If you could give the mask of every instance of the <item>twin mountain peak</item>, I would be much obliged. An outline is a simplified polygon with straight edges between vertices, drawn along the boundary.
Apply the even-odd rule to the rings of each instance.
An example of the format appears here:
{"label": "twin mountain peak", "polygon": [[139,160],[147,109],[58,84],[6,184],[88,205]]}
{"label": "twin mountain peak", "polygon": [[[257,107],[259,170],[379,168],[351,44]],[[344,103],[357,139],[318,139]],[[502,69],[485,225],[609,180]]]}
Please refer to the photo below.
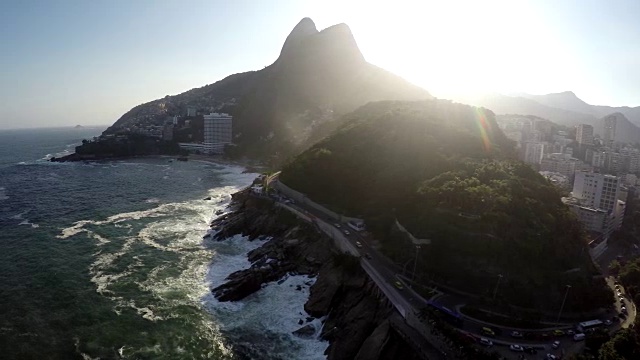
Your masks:
{"label": "twin mountain peak", "polygon": [[279,56],[274,63],[258,71],[252,71],[231,75],[217,82],[176,95],[152,101],[135,107],[125,114],[105,132],[116,133],[135,125],[160,125],[170,116],[185,114],[187,107],[195,107],[203,113],[220,111],[230,113],[234,118],[234,141],[237,145],[236,149],[244,155],[255,156],[278,154],[283,157],[294,154],[304,149],[339,125],[340,116],[369,102],[381,100],[416,100],[433,98],[428,92],[387,71],[368,63],[363,56],[349,27],[345,24],[337,24],[319,32],[311,18],[303,18],[293,29],[286,39]]}

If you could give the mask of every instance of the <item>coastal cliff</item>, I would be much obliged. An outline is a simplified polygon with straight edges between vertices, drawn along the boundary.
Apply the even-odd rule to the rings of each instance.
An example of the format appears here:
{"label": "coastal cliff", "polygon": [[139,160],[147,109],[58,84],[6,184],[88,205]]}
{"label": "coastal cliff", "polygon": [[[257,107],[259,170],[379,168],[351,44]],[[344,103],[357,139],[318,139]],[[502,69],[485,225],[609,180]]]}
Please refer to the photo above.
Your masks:
{"label": "coastal cliff", "polygon": [[325,353],[329,360],[348,359],[418,359],[418,357],[389,325],[389,317],[395,312],[385,299],[376,297],[373,290],[374,285],[361,268],[356,257],[339,253],[333,246],[332,240],[309,224],[302,222],[287,211],[272,204],[270,200],[252,197],[245,191],[233,195],[232,212],[214,221],[211,225],[216,231],[214,239],[220,241],[237,234],[245,235],[251,240],[259,238],[270,238],[262,247],[249,252],[248,259],[252,264],[250,268],[235,272],[228,276],[226,282],[212,289],[213,294],[221,301],[238,301],[261,289],[263,284],[283,279],[288,274],[300,274],[317,277],[311,286],[309,298],[304,307],[307,314],[299,320],[300,329],[294,331],[294,335],[302,337],[314,336],[314,330],[304,323],[314,318],[324,318],[323,328],[319,336],[330,344]]}

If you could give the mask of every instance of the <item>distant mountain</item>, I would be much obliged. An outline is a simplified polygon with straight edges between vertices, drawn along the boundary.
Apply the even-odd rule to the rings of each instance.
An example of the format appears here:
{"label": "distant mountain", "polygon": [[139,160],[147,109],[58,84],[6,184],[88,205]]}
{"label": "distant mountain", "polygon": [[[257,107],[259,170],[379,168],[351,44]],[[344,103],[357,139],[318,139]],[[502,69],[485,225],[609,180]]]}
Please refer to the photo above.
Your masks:
{"label": "distant mountain", "polygon": [[604,118],[612,117],[616,117],[616,123],[615,140],[619,142],[630,143],[634,144],[636,143],[640,143],[640,128],[632,123],[621,113],[617,112],[617,113],[610,114],[598,120],[598,121],[594,127],[594,131],[603,135],[604,131]]}
{"label": "distant mountain", "polygon": [[485,107],[492,110],[497,114],[511,114],[532,115],[547,119],[565,126],[574,126],[583,123],[594,124],[597,119],[595,116],[566,109],[546,105],[532,99],[521,97],[515,97],[497,94],[493,94],[477,98],[471,104]]}
{"label": "distant mountain", "polygon": [[253,156],[267,156],[279,153],[282,157],[299,152],[310,145],[308,141],[315,129],[368,102],[385,99],[394,100],[432,99],[429,93],[397,76],[366,62],[348,26],[341,23],[318,32],[312,19],[304,18],[295,27],[285,41],[278,59],[271,65],[261,70],[236,74],[212,84],[137,106],[125,114],[108,129],[107,133],[117,132],[135,124],[161,124],[169,115],[180,115],[186,113],[187,107],[195,107],[201,112],[220,111],[228,112],[234,116],[233,130],[235,142],[240,153]]}
{"label": "distant mountain", "polygon": [[478,106],[489,108],[497,114],[509,114],[532,115],[547,119],[564,126],[572,127],[582,123],[593,125],[596,133],[602,136],[604,127],[603,118],[613,113],[618,119],[618,126],[620,130],[616,132],[616,141],[633,143],[640,142],[640,108],[599,106],[590,105],[579,98],[571,91],[541,95],[519,94],[515,96],[509,96],[498,94],[483,95],[464,99],[455,99]]}
{"label": "distant mountain", "polygon": [[562,109],[578,113],[586,114],[598,118],[606,115],[615,111],[601,112],[595,107],[585,102],[579,98],[571,90],[559,93],[554,93],[543,95],[538,95],[522,94],[523,97],[533,100],[543,105],[554,108]]}

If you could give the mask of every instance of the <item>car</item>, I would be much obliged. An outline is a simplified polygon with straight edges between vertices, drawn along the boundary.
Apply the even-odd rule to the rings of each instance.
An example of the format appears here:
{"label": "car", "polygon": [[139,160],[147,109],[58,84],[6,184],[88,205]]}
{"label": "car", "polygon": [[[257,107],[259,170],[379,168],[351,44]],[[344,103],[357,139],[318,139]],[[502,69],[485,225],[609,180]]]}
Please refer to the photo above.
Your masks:
{"label": "car", "polygon": [[521,346],[517,344],[513,344],[509,346],[510,350],[516,352],[523,352],[524,350],[525,349]]}
{"label": "car", "polygon": [[620,310],[622,313],[627,313],[627,308],[624,306],[622,306]]}
{"label": "car", "polygon": [[365,256],[365,258],[371,260],[372,258],[370,254],[368,253],[366,253]]}
{"label": "car", "polygon": [[522,338],[523,336],[524,335],[520,332],[516,331],[512,331],[510,335],[512,336],[510,337],[517,338]]}
{"label": "car", "polygon": [[575,332],[574,330],[568,330],[567,333],[567,335],[572,336],[576,333]]}
{"label": "car", "polygon": [[356,241],[356,245],[358,248],[362,248],[362,243],[361,243],[358,241]]}
{"label": "car", "polygon": [[394,286],[400,290],[402,290],[404,288],[403,284],[399,281],[395,281],[394,284]]}
{"label": "car", "polygon": [[554,349],[558,349],[560,346],[560,341],[556,341],[558,340],[554,341],[552,344],[552,346]]}
{"label": "car", "polygon": [[624,302],[624,297],[620,296],[619,296],[618,300],[622,303]]}
{"label": "car", "polygon": [[556,336],[564,336],[565,334],[565,332],[563,330],[557,329],[553,331],[553,335]]}
{"label": "car", "polygon": [[608,319],[604,321],[604,323],[607,327],[608,326],[612,325],[612,321]]}
{"label": "car", "polygon": [[334,226],[337,228],[341,228],[341,225],[337,223],[334,223]]}
{"label": "car", "polygon": [[528,353],[529,354],[537,354],[537,350],[534,348],[530,346],[525,346],[524,348],[524,352]]}
{"label": "car", "polygon": [[557,357],[554,355],[549,353],[546,355],[546,359],[549,360],[557,360]]}
{"label": "car", "polygon": [[347,230],[345,230],[343,231],[345,235],[350,235],[350,232]]}
{"label": "car", "polygon": [[617,296],[621,297],[622,296],[622,292],[621,291],[617,291],[616,295],[617,293]]}
{"label": "car", "polygon": [[485,346],[489,347],[493,346],[493,342],[490,340],[486,338],[480,338],[479,341],[480,344]]}
{"label": "car", "polygon": [[616,284],[618,285],[615,285],[615,289],[618,290],[620,290],[621,286],[620,288],[620,285]]}
{"label": "car", "polygon": [[483,327],[482,330],[482,332],[483,334],[495,337],[496,335],[493,329],[487,327]]}
{"label": "car", "polygon": [[574,335],[573,338],[574,341],[580,341],[584,340],[586,336],[584,336],[586,335],[582,333],[578,333]]}

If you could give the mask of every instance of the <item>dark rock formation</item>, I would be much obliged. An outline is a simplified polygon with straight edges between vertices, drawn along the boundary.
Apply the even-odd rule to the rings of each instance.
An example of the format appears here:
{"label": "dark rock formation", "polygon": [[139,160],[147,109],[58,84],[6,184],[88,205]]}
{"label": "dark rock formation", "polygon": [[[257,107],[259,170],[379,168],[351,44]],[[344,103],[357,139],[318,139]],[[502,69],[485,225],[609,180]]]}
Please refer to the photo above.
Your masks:
{"label": "dark rock formation", "polygon": [[294,331],[293,330],[293,334],[302,338],[311,338],[315,333],[315,328],[312,324],[308,324]]}
{"label": "dark rock formation", "polygon": [[[239,300],[259,290],[263,284],[284,278],[288,273],[297,274],[317,275],[317,279],[310,289],[310,296],[304,307],[309,316],[301,314],[298,324],[303,325],[305,321],[309,322],[316,318],[326,316],[321,337],[331,342],[326,352],[329,360],[348,359],[371,360],[384,359],[417,359],[417,355],[388,324],[388,318],[395,311],[385,298],[374,297],[374,285],[361,268],[357,258],[339,254],[334,250],[331,240],[310,225],[300,221],[285,210],[274,206],[269,200],[252,197],[245,191],[233,195],[232,212],[217,219],[212,223],[212,227],[220,230],[214,237],[219,241],[237,234],[243,234],[252,239],[266,236],[271,237],[264,245],[250,252],[247,257],[252,264],[250,268],[230,274],[226,282],[211,290],[220,301],[232,301]],[[303,338],[312,337],[316,332],[314,324],[307,324],[292,333]],[[291,291],[302,290],[292,287]]]}

